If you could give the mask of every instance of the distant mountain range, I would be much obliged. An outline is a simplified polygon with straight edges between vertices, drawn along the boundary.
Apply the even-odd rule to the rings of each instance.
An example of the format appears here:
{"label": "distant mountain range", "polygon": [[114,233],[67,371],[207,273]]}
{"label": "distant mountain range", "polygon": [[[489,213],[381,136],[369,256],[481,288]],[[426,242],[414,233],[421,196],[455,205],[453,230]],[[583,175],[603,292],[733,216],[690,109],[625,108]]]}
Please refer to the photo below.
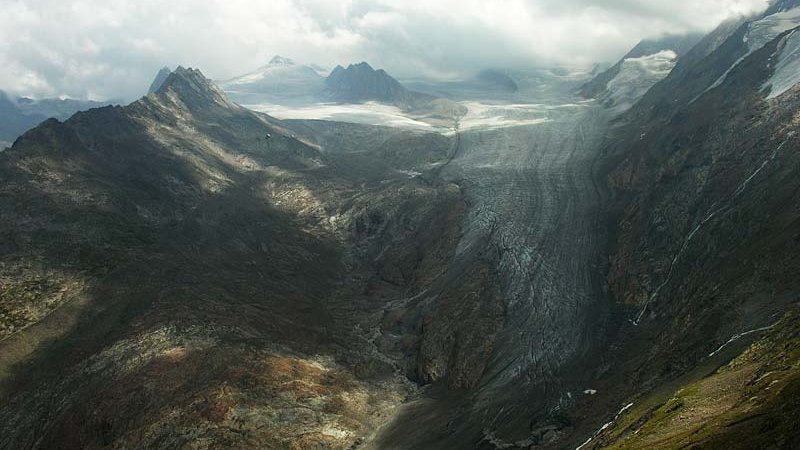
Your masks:
{"label": "distant mountain range", "polygon": [[64,120],[79,111],[107,105],[113,102],[84,101],[71,99],[48,98],[37,100],[25,97],[13,97],[0,90],[0,150],[11,144],[20,135],[31,128],[49,118]]}
{"label": "distant mountain range", "polygon": [[287,105],[307,105],[321,103],[357,104],[374,102],[395,106],[404,111],[438,120],[442,119],[448,123],[466,113],[466,108],[454,102],[431,95],[410,90],[382,69],[376,70],[366,62],[351,64],[347,67],[337,66],[329,74],[317,65],[302,65],[282,56],[275,56],[268,64],[250,73],[228,80],[219,82],[220,86],[232,100],[244,105],[274,104]]}

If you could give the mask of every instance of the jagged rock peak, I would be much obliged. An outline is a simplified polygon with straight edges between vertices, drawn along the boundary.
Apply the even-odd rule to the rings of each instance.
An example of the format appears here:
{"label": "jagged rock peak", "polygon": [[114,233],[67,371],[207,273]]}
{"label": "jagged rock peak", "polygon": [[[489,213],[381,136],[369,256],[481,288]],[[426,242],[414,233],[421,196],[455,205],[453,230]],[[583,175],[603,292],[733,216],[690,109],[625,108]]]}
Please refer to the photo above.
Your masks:
{"label": "jagged rock peak", "polygon": [[374,100],[395,103],[406,103],[409,99],[410,94],[400,83],[383,70],[374,70],[366,61],[355,64],[351,64],[345,69],[341,66],[337,66],[326,79],[326,90],[329,98],[336,101],[349,102],[358,102]]}
{"label": "jagged rock peak", "polygon": [[363,61],[359,63],[349,64],[346,69],[342,65],[337,65],[331,73],[331,76],[335,74],[340,74],[344,72],[349,73],[360,73],[364,74],[371,73],[379,73],[388,75],[383,69],[375,70],[371,65]]}
{"label": "jagged rock peak", "polygon": [[151,84],[149,88],[148,93],[153,93],[157,92],[172,72],[169,67],[165,66],[159,71]]}
{"label": "jagged rock peak", "polygon": [[204,76],[200,70],[191,68],[185,68],[179,65],[167,78],[156,92],[158,95],[168,95],[172,92],[179,97],[184,103],[190,104],[196,104],[201,101],[209,102],[227,106],[234,105],[228,100],[226,95],[209,79]]}

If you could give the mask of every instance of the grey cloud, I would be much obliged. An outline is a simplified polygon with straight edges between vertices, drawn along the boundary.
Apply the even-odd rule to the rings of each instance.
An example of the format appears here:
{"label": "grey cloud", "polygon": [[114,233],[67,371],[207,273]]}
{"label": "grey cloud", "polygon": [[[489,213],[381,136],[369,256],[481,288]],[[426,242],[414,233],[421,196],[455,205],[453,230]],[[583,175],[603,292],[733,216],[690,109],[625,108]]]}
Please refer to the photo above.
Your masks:
{"label": "grey cloud", "polygon": [[421,76],[458,77],[488,67],[518,67],[547,64],[582,65],[615,59],[642,38],[664,33],[708,30],[726,17],[765,8],[765,0],[674,0],[666,3],[649,0],[611,0],[600,3],[586,0],[507,0],[491,2],[480,0],[272,0],[263,3],[244,0],[174,0],[166,3],[154,0],[27,0],[0,0],[0,15],[6,18],[0,34],[0,88],[24,95],[133,99],[144,93],[159,67],[179,64],[199,67],[207,76],[222,79],[241,74],[265,63],[274,54],[282,54],[300,61],[330,65],[366,60],[401,77]]}

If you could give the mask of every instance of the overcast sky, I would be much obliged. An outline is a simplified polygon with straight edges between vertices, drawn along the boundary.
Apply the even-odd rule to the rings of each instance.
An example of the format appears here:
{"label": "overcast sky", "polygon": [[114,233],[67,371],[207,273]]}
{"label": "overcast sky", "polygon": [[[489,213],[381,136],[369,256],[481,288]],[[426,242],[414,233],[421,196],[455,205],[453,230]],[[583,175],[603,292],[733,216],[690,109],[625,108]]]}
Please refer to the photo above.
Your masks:
{"label": "overcast sky", "polygon": [[728,17],[765,8],[765,0],[316,0],[0,0],[0,88],[20,95],[132,100],[142,95],[161,65],[198,67],[210,78],[225,79],[253,70],[278,54],[303,62],[330,66],[365,60],[399,77],[459,77],[487,67],[519,67],[554,64],[576,66],[617,59],[640,39],[670,32],[707,31]]}

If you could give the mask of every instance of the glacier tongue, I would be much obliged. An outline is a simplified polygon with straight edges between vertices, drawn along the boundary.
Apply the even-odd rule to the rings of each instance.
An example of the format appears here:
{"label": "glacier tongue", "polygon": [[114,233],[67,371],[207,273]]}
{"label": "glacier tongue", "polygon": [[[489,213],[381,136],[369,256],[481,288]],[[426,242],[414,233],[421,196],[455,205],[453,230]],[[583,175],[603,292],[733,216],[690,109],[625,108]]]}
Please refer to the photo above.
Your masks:
{"label": "glacier tongue", "polygon": [[771,89],[767,98],[772,99],[781,95],[800,82],[800,32],[795,29],[786,39],[782,48],[779,53],[773,76],[764,84],[764,89]]}

